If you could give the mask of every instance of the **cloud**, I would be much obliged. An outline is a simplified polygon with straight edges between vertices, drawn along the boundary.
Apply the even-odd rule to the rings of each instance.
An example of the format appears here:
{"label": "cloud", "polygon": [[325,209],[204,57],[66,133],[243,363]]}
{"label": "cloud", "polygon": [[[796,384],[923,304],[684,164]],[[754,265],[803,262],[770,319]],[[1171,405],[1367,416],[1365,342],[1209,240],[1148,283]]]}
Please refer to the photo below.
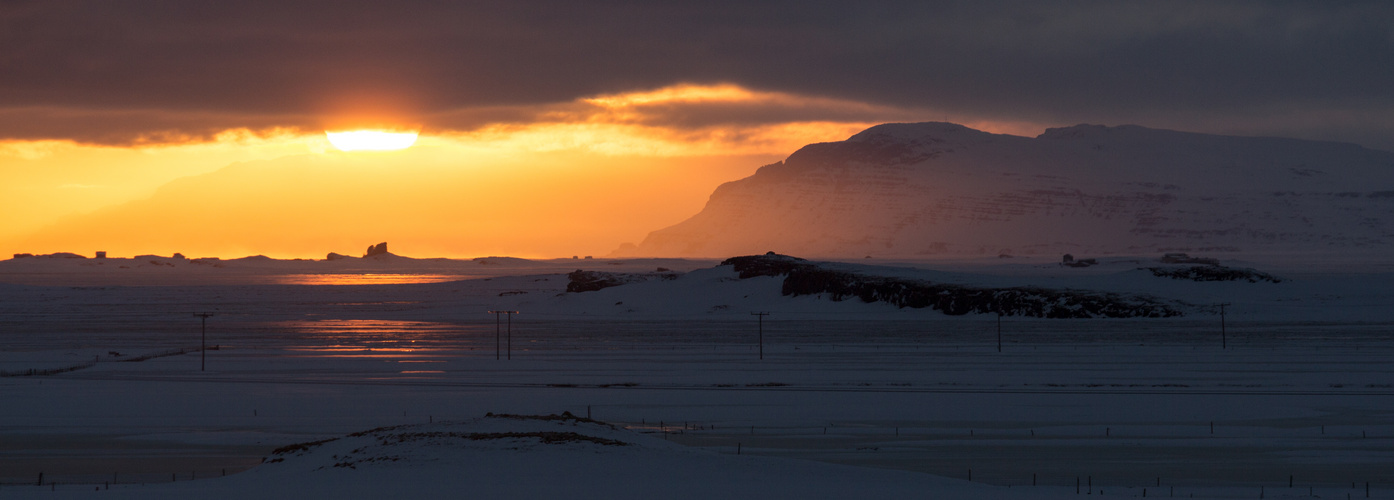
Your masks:
{"label": "cloud", "polygon": [[313,128],[318,123],[317,119],[301,116],[263,115],[153,109],[102,109],[47,107],[17,107],[0,109],[0,138],[17,141],[70,140],[89,144],[128,145],[170,144],[211,141],[230,130],[242,130],[265,135],[274,135],[289,129]]}
{"label": "cloud", "polygon": [[504,144],[535,150],[581,149],[606,154],[641,154],[663,156],[677,156],[737,154],[787,154],[810,142],[839,140],[877,123],[921,119],[932,113],[922,110],[895,108],[850,101],[753,90],[729,83],[705,85],[685,83],[651,90],[590,96],[560,104],[490,108],[484,111],[469,109],[427,116],[425,121],[434,134],[497,145]]}
{"label": "cloud", "polygon": [[[939,112],[752,89],[729,83],[704,85],[687,83],[633,92],[595,94],[567,102],[463,109],[418,116],[424,132],[410,149],[386,153],[341,153],[331,147],[324,133],[313,128],[207,129],[199,135],[143,136],[136,145],[104,146],[63,141],[0,141],[0,206],[0,242],[12,244],[14,252],[46,252],[95,246],[129,254],[181,251],[227,256],[245,252],[305,256],[360,243],[358,238],[388,238],[437,255],[564,255],[602,252],[694,214],[719,184],[743,177],[809,143],[841,140],[877,123],[912,119]],[[1000,132],[1039,133],[1042,124],[984,122],[973,126]],[[211,223],[219,231],[197,231]]]}
{"label": "cloud", "polygon": [[1263,112],[1283,109],[1281,128],[1295,135],[1377,142],[1389,148],[1394,115],[1359,116],[1359,109],[1394,109],[1394,6],[1386,2],[1128,1],[1027,2],[897,1],[826,3],[792,2],[432,2],[118,2],[54,0],[5,2],[0,8],[0,137],[122,143],[204,137],[226,128],[315,128],[357,116],[389,116],[456,131],[512,122],[589,97],[651,91],[691,81],[710,86],[723,82],[776,95],[805,96],[802,103],[771,103],[759,108],[713,99],[703,105],[635,103],[645,117],[673,126],[701,128],[719,122],[856,121],[862,117],[945,114],[979,121],[1063,124],[1090,122],[1161,125],[1190,130],[1260,133],[1272,126]]}

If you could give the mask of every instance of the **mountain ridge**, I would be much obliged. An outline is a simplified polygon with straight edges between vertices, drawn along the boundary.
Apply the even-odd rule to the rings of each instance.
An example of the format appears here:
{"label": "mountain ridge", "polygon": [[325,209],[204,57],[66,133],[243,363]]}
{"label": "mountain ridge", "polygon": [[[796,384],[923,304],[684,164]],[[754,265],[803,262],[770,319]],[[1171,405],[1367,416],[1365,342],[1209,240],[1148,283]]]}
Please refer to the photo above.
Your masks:
{"label": "mountain ridge", "polygon": [[1081,125],[1052,128],[1034,138],[988,133],[949,122],[879,124],[839,142],[809,144],[782,161],[760,167],[752,176],[718,186],[700,213],[678,224],[651,232],[639,245],[620,249],[613,256],[709,256],[779,251],[822,257],[901,257],[1035,255],[1070,252],[1109,255],[1186,251],[1338,253],[1345,249],[1383,248],[1394,244],[1394,154],[1352,144],[1269,137],[1235,137],[1126,126]]}

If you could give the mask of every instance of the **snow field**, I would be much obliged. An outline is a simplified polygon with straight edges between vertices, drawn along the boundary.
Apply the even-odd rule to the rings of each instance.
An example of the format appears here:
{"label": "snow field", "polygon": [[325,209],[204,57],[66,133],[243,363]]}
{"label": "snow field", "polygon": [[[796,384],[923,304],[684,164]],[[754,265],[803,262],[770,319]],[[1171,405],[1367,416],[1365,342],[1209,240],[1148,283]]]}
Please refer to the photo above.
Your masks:
{"label": "snow field", "polygon": [[[1232,498],[1320,496],[1361,496],[1368,481],[1376,498],[1394,495],[1394,372],[1388,369],[1394,338],[1387,301],[1394,287],[1383,275],[1305,275],[1279,285],[1167,281],[1119,269],[1085,269],[1083,274],[943,273],[965,284],[1022,283],[1148,293],[1197,304],[1188,317],[1159,320],[1051,320],[1004,318],[999,353],[996,317],[960,316],[813,297],[783,298],[776,279],[734,280],[720,269],[692,273],[675,281],[643,283],[579,294],[563,294],[565,276],[546,274],[424,284],[341,286],[228,285],[129,287],[47,287],[0,285],[0,371],[55,368],[98,359],[94,366],[49,377],[0,377],[0,474],[0,494],[17,498],[101,495],[140,498],[460,496],[465,491],[486,497],[733,498],[1061,498],[1074,495],[1077,476],[1097,494]],[[393,425],[472,426],[486,413],[548,414],[565,411],[613,423],[643,448],[595,458],[595,450],[516,444],[431,455],[433,462],[357,471],[252,467],[278,447]],[[496,324],[486,309],[524,310],[513,319],[511,360],[496,360]],[[200,352],[121,363],[142,355],[199,347],[197,311],[209,311],[207,371],[199,371]],[[766,310],[763,360],[759,358],[753,310]],[[1219,320],[1204,304],[1232,302],[1222,342]],[[39,471],[58,486],[33,487]],[[122,484],[104,489],[112,473]]]}

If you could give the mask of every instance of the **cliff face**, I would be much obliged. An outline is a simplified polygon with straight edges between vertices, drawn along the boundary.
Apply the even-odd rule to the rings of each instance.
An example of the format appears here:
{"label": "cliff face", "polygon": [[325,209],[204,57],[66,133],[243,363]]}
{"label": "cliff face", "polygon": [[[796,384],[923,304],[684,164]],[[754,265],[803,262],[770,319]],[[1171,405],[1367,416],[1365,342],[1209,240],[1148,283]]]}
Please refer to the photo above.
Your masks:
{"label": "cliff face", "polygon": [[841,142],[807,145],[780,163],[764,166],[752,176],[720,186],[700,213],[681,223],[652,233],[627,255],[710,257],[778,251],[821,257],[892,257],[1089,254],[1146,254],[1169,251],[1310,252],[1394,249],[1394,153],[1370,150],[1355,145],[1286,139],[1216,136],[1124,126],[1112,127],[1085,125],[1049,130],[1035,138],[991,134],[948,123],[880,124]]}

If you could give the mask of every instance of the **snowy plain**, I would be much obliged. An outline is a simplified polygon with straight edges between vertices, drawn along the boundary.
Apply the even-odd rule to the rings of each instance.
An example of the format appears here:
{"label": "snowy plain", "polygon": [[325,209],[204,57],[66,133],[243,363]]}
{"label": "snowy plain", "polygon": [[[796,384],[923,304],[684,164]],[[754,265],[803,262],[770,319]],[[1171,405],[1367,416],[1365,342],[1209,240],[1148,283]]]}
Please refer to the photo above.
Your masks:
{"label": "snowy plain", "polygon": [[[338,261],[222,261],[222,267],[154,256],[142,259],[81,259],[0,261],[0,372],[98,363],[61,375],[0,377],[0,496],[168,498],[316,497],[655,498],[1062,498],[1079,494],[1213,498],[1365,496],[1394,497],[1394,310],[1394,282],[1387,274],[1268,268],[1281,283],[1201,282],[1166,279],[1139,270],[1147,259],[1106,259],[1100,266],[1078,269],[1043,261],[836,264],[868,273],[983,286],[1034,286],[1147,294],[1183,305],[1186,316],[1161,319],[1001,319],[1001,351],[996,315],[960,316],[817,296],[783,297],[778,277],[739,279],[714,261],[647,260],[453,261],[393,258]],[[632,444],[616,448],[585,441],[546,444],[533,437],[407,443],[384,455],[402,459],[336,468],[356,432],[397,424],[419,433],[547,432],[555,427]],[[674,280],[653,280],[590,292],[566,293],[568,270],[652,272],[661,267],[686,274]],[[566,411],[612,424],[487,419],[485,413],[547,415]],[[278,463],[261,464],[279,446],[342,437]],[[327,276],[361,285],[278,284],[285,276]],[[488,310],[516,310],[509,337]],[[201,311],[209,311],[208,351],[198,352]],[[121,360],[183,348],[189,352],[133,362]],[[1222,339],[1218,303],[1229,303]],[[766,312],[761,346],[755,311]]]}

